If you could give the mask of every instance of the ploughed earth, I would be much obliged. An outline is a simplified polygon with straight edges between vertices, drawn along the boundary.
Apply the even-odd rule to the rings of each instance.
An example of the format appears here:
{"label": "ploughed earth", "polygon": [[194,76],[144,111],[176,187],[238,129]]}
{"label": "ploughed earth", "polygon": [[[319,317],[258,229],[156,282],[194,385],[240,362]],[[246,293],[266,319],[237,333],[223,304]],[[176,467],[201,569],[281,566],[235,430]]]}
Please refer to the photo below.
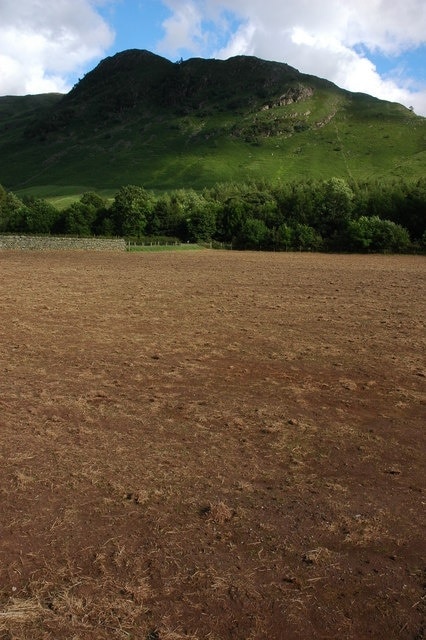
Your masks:
{"label": "ploughed earth", "polygon": [[5,640],[193,640],[420,639],[425,636],[425,390],[426,259],[418,256],[351,256],[284,253],[244,253],[205,251],[156,253],[0,252],[0,516],[0,639]]}

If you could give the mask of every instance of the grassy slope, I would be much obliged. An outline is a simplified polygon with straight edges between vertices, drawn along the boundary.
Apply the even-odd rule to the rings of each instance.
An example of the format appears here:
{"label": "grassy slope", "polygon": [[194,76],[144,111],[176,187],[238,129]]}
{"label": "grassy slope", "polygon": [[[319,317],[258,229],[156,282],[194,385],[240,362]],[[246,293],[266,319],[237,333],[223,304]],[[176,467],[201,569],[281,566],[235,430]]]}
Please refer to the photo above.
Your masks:
{"label": "grassy slope", "polygon": [[[159,108],[150,103],[165,91],[164,77],[173,65],[153,56],[143,78],[144,108],[130,108],[124,115],[107,113],[99,116],[100,105],[109,103],[113,94],[104,95],[108,88],[99,71],[83,81],[64,103],[74,114],[70,124],[43,138],[24,138],[24,132],[36,115],[58,101],[58,95],[0,99],[0,183],[21,193],[29,191],[45,197],[67,198],[90,189],[102,190],[107,197],[123,184],[135,183],[157,190],[185,187],[201,188],[222,181],[261,179],[280,181],[302,178],[352,177],[356,179],[394,177],[416,177],[424,174],[426,167],[426,119],[420,118],[399,105],[380,101],[364,95],[345,92],[326,82],[307,76],[300,77],[314,87],[314,93],[295,103],[262,110],[262,99],[250,97],[254,80],[239,78],[240,86],[232,88],[239,71],[246,71],[247,61],[241,58],[234,59],[222,91],[218,90],[225,63],[216,63],[206,71],[206,61],[194,60],[181,70],[174,100],[181,90],[187,108],[181,114],[175,105],[161,104]],[[116,94],[121,95],[134,73],[131,65],[120,71]],[[255,59],[254,65],[255,81],[259,83],[266,64]],[[188,95],[195,97],[202,107],[188,107]],[[282,68],[271,62],[271,76]],[[291,70],[289,74],[289,87],[294,81]],[[190,85],[198,78],[200,87]],[[209,81],[201,86],[207,72]],[[234,89],[234,100],[229,99]]]}

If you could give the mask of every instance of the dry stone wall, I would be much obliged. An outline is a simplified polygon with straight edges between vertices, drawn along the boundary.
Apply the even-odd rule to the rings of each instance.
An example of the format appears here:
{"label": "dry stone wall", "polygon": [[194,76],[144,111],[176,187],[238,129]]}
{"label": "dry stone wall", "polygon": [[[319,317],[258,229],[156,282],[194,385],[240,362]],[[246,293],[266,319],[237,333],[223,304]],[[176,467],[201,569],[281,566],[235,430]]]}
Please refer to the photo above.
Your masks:
{"label": "dry stone wall", "polygon": [[58,250],[77,250],[100,251],[126,251],[126,244],[124,239],[120,238],[109,239],[105,238],[86,238],[68,237],[38,236],[12,235],[0,235],[0,250],[37,250],[41,251]]}

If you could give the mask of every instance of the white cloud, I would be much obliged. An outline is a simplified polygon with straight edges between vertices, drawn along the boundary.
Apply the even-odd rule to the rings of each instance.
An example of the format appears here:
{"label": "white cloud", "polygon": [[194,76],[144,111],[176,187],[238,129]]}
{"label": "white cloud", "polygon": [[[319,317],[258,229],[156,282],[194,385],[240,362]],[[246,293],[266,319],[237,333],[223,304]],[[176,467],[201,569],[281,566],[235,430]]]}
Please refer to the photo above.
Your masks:
{"label": "white cloud", "polygon": [[226,9],[221,3],[189,0],[162,0],[169,9],[172,15],[163,22],[163,27],[165,34],[164,38],[158,43],[158,50],[172,56],[185,50],[193,55],[206,55],[217,47],[218,43],[229,37],[231,30],[230,22],[226,14]]}
{"label": "white cloud", "polygon": [[[368,55],[379,52],[392,57],[426,42],[426,2],[421,0],[330,0],[326,3],[322,0],[230,0],[163,0],[173,14],[164,24],[166,35],[160,46],[163,52],[176,55],[184,49],[196,55],[205,55],[225,58],[240,54],[254,55],[267,59],[286,62],[304,72],[324,77],[349,90],[369,93],[378,97],[414,106],[416,112],[426,116],[426,86],[418,87],[408,78],[403,79],[396,74],[392,77],[382,78]],[[211,44],[210,32],[218,15],[225,11],[234,14],[239,22],[223,47],[212,51],[202,43]],[[182,38],[179,31],[184,23],[186,37]]]}
{"label": "white cloud", "polygon": [[190,50],[193,54],[198,54],[202,48],[202,16],[196,4],[191,2],[187,3],[172,2],[167,4],[169,4],[173,12],[171,17],[165,20],[163,24],[166,34],[159,47],[167,51],[175,51],[185,49]]}
{"label": "white cloud", "polygon": [[89,61],[101,55],[113,40],[113,34],[110,28],[102,19],[95,9],[100,3],[93,0],[1,0],[0,8],[0,95],[11,94],[41,93],[52,91],[69,91],[68,74],[79,70]]}

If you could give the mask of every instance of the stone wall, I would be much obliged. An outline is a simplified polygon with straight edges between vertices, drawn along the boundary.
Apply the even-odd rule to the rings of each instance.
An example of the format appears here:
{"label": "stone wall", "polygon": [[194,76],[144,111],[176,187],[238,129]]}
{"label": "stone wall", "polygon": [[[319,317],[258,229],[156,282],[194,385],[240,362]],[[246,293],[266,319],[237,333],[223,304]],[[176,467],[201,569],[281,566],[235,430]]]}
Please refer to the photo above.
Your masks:
{"label": "stone wall", "polygon": [[110,239],[66,237],[40,236],[12,235],[0,235],[0,250],[37,250],[41,251],[56,250],[78,250],[101,251],[126,251],[126,246],[125,240],[121,238]]}

